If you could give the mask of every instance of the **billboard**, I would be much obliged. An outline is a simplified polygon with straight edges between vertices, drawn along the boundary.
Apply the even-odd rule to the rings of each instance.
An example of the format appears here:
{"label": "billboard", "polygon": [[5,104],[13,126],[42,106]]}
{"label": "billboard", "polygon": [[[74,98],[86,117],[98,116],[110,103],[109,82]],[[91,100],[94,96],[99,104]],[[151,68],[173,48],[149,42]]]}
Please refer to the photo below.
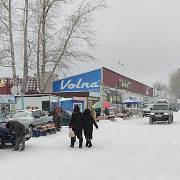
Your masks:
{"label": "billboard", "polygon": [[15,96],[13,95],[0,95],[0,104],[15,104],[16,102]]}
{"label": "billboard", "polygon": [[100,91],[101,75],[101,69],[98,69],[96,70],[82,74],[72,77],[63,79],[53,82],[53,92],[62,92],[79,91],[83,91],[98,92]]}

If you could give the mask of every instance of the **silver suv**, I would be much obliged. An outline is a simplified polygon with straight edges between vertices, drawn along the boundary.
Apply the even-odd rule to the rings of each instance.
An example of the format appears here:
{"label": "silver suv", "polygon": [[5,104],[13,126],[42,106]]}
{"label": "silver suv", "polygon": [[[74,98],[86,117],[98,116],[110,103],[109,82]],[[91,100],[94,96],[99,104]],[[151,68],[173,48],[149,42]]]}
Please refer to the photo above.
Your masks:
{"label": "silver suv", "polygon": [[152,124],[157,121],[167,121],[169,125],[170,124],[173,122],[173,112],[167,103],[156,103],[158,104],[154,104],[152,109],[151,110],[149,118],[149,124]]}

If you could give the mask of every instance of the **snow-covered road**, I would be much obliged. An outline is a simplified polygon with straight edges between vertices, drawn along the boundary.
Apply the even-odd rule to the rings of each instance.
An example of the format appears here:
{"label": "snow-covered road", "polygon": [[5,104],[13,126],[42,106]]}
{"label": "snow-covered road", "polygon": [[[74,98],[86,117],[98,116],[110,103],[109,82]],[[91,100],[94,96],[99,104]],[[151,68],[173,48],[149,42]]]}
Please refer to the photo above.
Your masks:
{"label": "snow-covered road", "polygon": [[31,138],[26,144],[26,152],[13,152],[9,146],[4,149],[0,149],[0,179],[3,180],[81,180],[163,180],[179,180],[180,178],[180,111],[174,113],[174,123],[169,125],[166,123],[160,123],[149,125],[148,118],[135,118],[128,120],[117,119],[113,122],[108,120],[103,120],[98,123],[99,127],[99,130],[94,129],[93,148],[86,148],[84,145],[82,150],[78,148],[78,144],[77,142],[74,149],[70,148],[70,139],[68,136],[68,127],[63,127],[61,132],[55,134],[37,138]]}

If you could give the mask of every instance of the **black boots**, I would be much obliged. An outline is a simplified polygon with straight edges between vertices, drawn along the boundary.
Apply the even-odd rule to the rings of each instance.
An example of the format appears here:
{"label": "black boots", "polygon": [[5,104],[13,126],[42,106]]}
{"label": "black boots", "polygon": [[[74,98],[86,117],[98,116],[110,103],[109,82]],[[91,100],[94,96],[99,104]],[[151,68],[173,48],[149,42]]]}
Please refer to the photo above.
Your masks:
{"label": "black boots", "polygon": [[[75,137],[71,137],[71,143],[70,147],[73,148],[74,148],[74,144],[76,140],[76,138]],[[81,139],[83,138],[79,139],[79,148],[82,148],[83,143],[83,139]]]}
{"label": "black boots", "polygon": [[82,148],[82,141],[80,141],[79,144],[79,148]]}
{"label": "black boots", "polygon": [[86,145],[89,149],[92,145],[91,140],[89,139],[87,139],[86,141]]}
{"label": "black boots", "polygon": [[13,149],[11,150],[13,151],[19,151],[19,148],[15,148]]}
{"label": "black boots", "polygon": [[70,147],[73,148],[74,148],[74,144],[76,139],[75,137],[71,137],[71,143]]}

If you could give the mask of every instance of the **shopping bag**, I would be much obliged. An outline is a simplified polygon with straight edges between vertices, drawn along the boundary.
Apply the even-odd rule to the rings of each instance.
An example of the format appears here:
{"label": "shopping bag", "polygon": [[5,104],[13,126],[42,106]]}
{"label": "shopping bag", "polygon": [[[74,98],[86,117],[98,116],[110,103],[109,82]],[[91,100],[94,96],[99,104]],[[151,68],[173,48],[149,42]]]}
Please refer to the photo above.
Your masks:
{"label": "shopping bag", "polygon": [[69,137],[75,137],[75,134],[73,130],[72,129],[71,127],[69,130]]}

